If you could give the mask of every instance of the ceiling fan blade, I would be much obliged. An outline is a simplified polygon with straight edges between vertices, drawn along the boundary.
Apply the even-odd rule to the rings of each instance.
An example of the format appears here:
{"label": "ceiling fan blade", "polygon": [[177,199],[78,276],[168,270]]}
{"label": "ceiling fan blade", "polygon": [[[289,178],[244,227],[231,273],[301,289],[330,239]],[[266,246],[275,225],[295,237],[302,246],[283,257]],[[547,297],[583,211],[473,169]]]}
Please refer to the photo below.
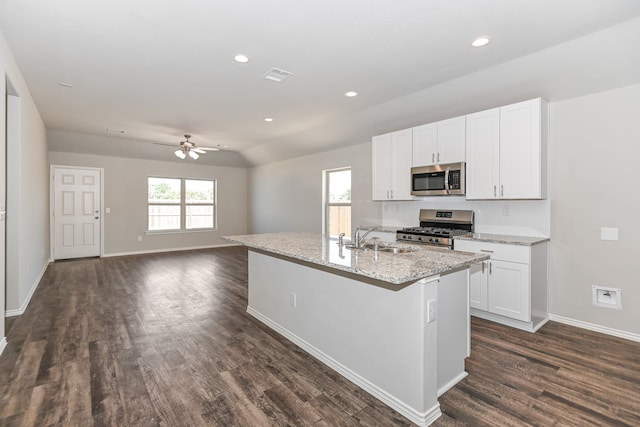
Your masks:
{"label": "ceiling fan blade", "polygon": [[195,148],[191,148],[190,151],[193,151],[200,154],[204,154],[207,152],[198,147]]}
{"label": "ceiling fan blade", "polygon": [[152,144],[156,145],[167,146],[171,147],[175,147],[176,145],[175,143],[171,144],[168,144],[155,142]]}
{"label": "ceiling fan blade", "polygon": [[202,147],[198,146],[197,148],[201,150],[210,151],[220,151],[220,149],[219,148],[211,147]]}

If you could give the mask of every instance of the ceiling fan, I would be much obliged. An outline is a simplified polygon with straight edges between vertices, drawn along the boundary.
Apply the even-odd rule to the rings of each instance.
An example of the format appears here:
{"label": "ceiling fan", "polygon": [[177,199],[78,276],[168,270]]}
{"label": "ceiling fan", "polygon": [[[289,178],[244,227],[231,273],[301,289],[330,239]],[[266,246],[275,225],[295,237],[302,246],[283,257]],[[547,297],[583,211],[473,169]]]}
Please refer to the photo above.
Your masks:
{"label": "ceiling fan", "polygon": [[[173,153],[180,159],[184,159],[188,156],[195,160],[199,158],[199,154],[204,154],[208,151],[219,151],[219,148],[211,147],[201,147],[190,141],[191,135],[185,134],[185,140],[180,142],[179,148]],[[155,143],[160,145],[170,145],[167,144]],[[174,146],[172,144],[169,146]]]}

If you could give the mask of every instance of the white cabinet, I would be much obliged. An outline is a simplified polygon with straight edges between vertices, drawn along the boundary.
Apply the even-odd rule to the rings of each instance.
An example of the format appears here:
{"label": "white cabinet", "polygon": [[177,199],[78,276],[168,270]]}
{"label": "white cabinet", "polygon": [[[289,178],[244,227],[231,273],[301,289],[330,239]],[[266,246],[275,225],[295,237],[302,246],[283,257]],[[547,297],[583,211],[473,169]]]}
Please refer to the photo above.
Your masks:
{"label": "white cabinet", "polygon": [[465,161],[465,117],[463,116],[424,125],[413,128],[413,166],[421,166],[459,162]]}
{"label": "white cabinet", "polygon": [[466,116],[466,199],[541,199],[546,197],[547,106],[545,100],[535,99],[472,114]]}
{"label": "white cabinet", "polygon": [[542,243],[530,246],[463,240],[455,240],[455,250],[489,254],[491,259],[470,267],[469,289],[471,314],[529,331],[533,331],[540,327],[548,318],[547,307],[547,243]]}
{"label": "white cabinet", "polygon": [[411,179],[412,153],[412,129],[399,131],[372,137],[372,193],[373,200],[411,200]]}
{"label": "white cabinet", "polygon": [[469,289],[470,307],[473,308],[486,311],[488,310],[488,275],[489,261],[484,261],[479,264],[474,264],[470,266]]}

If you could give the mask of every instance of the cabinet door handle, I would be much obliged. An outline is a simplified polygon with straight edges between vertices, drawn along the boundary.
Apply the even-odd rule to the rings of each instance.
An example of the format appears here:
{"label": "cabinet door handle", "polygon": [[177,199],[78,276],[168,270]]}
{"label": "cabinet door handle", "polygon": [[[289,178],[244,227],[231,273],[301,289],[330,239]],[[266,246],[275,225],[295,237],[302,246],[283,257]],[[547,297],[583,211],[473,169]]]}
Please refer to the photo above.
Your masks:
{"label": "cabinet door handle", "polygon": [[482,274],[486,273],[485,272],[485,261],[482,261]]}
{"label": "cabinet door handle", "polygon": [[493,263],[489,262],[489,274],[492,274],[492,264]]}
{"label": "cabinet door handle", "polygon": [[497,193],[497,189],[495,184],[493,187],[493,196],[496,197]]}
{"label": "cabinet door handle", "polygon": [[[449,181],[450,169],[448,166],[445,172],[445,179],[444,183],[445,189],[447,194],[450,194],[449,185]],[[438,153],[438,157],[439,159],[439,155]]]}
{"label": "cabinet door handle", "polygon": [[494,251],[492,250],[481,249],[480,252],[489,253],[494,253]]}
{"label": "cabinet door handle", "polygon": [[440,154],[438,151],[437,156],[437,162],[440,162]]}
{"label": "cabinet door handle", "polygon": [[504,195],[504,187],[505,186],[501,185],[501,197],[505,196]]}
{"label": "cabinet door handle", "polygon": [[432,163],[435,163],[435,153],[432,153]]}
{"label": "cabinet door handle", "polygon": [[392,200],[394,198],[393,191],[394,190],[390,190],[391,198]]}

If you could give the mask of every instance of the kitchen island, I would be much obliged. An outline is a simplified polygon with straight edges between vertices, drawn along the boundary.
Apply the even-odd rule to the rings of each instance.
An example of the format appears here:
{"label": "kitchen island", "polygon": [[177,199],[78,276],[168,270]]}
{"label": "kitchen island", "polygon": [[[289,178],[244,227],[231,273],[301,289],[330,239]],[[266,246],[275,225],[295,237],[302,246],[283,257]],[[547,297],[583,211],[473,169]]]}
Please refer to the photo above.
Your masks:
{"label": "kitchen island", "polygon": [[485,259],[489,256],[414,245],[402,245],[400,253],[386,252],[383,244],[380,250],[348,249],[319,234],[305,233],[275,233],[224,237],[229,240],[249,247],[249,288],[248,313],[278,332],[418,425],[429,425],[441,414],[437,397],[464,377],[464,360],[469,354],[468,266]]}

